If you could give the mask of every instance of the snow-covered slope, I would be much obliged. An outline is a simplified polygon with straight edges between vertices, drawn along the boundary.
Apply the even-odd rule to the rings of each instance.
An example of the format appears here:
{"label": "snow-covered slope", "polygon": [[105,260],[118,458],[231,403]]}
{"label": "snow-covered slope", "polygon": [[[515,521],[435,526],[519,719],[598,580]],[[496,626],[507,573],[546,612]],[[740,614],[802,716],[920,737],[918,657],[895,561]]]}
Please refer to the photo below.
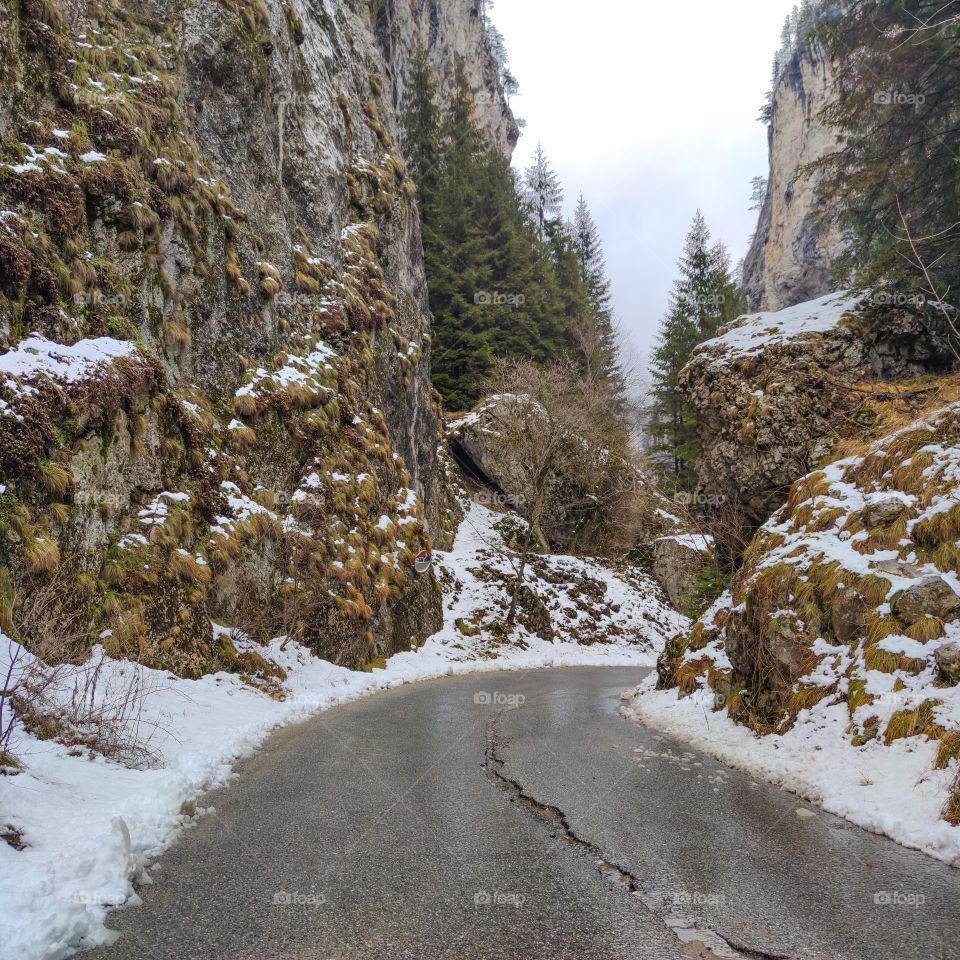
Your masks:
{"label": "snow-covered slope", "polygon": [[[543,606],[526,604],[519,627],[511,633],[499,627],[507,604],[506,582],[514,559],[497,530],[506,517],[472,504],[451,552],[435,554],[434,564],[445,593],[445,626],[419,649],[395,655],[380,669],[357,673],[318,659],[297,643],[277,639],[264,648],[215,625],[214,633],[236,644],[238,653],[262,657],[283,671],[271,682],[221,672],[192,681],[109,658],[98,648],[91,664],[62,674],[48,698],[63,701],[99,665],[97,703],[116,702],[136,690],[138,725],[128,725],[123,735],[138,734],[138,742],[121,753],[140,762],[129,767],[81,745],[67,746],[55,739],[41,740],[17,727],[8,749],[23,765],[0,774],[0,854],[0,959],[5,960],[50,960],[110,939],[103,921],[110,907],[135,901],[134,882],[147,882],[149,865],[204,808],[194,806],[203,792],[230,779],[232,763],[257,748],[272,728],[308,717],[313,712],[396,685],[451,673],[564,665],[651,665],[668,636],[685,626],[685,620],[664,605],[653,582],[638,574],[617,574],[592,561],[568,557],[536,558],[528,580],[529,594],[541,599]],[[31,657],[0,634],[0,676],[18,651],[15,675],[31,668]],[[3,724],[11,717],[6,703]]]}

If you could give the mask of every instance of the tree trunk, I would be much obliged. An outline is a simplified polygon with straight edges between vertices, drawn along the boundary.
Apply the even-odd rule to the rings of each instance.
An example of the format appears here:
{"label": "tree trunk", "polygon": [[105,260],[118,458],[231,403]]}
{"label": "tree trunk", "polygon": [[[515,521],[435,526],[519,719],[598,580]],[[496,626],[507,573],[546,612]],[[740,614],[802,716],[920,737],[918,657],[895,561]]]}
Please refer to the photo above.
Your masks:
{"label": "tree trunk", "polygon": [[542,512],[542,504],[538,502],[532,518],[529,523],[522,549],[519,569],[512,593],[510,606],[506,622],[507,626],[512,629],[516,621],[516,616],[520,593],[523,586],[523,581],[529,555],[535,538],[541,547],[546,548],[546,542],[540,527],[540,516]]}

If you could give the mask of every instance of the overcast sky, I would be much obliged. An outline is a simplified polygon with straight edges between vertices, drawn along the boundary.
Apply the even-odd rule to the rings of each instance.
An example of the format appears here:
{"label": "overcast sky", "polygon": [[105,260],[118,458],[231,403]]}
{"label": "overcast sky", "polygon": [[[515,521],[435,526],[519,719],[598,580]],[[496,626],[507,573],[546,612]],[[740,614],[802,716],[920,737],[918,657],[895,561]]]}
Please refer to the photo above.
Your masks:
{"label": "overcast sky", "polygon": [[648,351],[663,313],[683,240],[696,209],[701,208],[715,237],[728,244],[734,264],[744,256],[757,216],[749,209],[750,179],[767,171],[766,129],[757,119],[768,85],[784,18],[795,0],[675,0],[671,3],[635,0],[496,0],[490,14],[506,39],[511,68],[521,87],[512,103],[515,113],[528,121],[514,158],[516,167],[525,167],[539,140],[565,188],[568,216],[581,189],[602,234],[618,317],[637,347]]}

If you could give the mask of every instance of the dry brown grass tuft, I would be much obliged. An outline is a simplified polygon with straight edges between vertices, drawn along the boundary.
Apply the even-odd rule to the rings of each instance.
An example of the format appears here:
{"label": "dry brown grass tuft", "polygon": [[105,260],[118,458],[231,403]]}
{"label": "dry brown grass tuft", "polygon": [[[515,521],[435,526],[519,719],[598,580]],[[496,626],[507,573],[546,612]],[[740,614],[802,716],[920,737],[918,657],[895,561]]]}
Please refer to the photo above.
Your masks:
{"label": "dry brown grass tuft", "polygon": [[896,712],[890,717],[884,736],[884,743],[888,746],[896,740],[925,734],[929,737],[939,739],[941,731],[933,721],[933,712],[936,707],[942,705],[943,701],[928,699],[914,709],[907,709]]}
{"label": "dry brown grass tuft", "polygon": [[24,558],[27,571],[33,576],[51,572],[59,565],[61,556],[59,547],[56,542],[46,538],[38,537],[28,542],[24,549]]}
{"label": "dry brown grass tuft", "polygon": [[253,417],[257,415],[258,411],[258,403],[256,397],[249,393],[242,393],[234,396],[234,408],[238,415],[246,417]]}
{"label": "dry brown grass tuft", "polygon": [[953,759],[960,757],[960,730],[945,732],[941,738],[936,761],[936,765],[937,769],[945,769]]}
{"label": "dry brown grass tuft", "polygon": [[950,795],[944,807],[941,815],[944,820],[955,826],[960,826],[960,772],[957,776],[952,787]]}
{"label": "dry brown grass tuft", "polygon": [[197,558],[187,551],[180,549],[173,552],[169,559],[169,568],[171,573],[188,582],[203,584],[208,584],[211,580],[211,571],[208,564],[200,562]]}

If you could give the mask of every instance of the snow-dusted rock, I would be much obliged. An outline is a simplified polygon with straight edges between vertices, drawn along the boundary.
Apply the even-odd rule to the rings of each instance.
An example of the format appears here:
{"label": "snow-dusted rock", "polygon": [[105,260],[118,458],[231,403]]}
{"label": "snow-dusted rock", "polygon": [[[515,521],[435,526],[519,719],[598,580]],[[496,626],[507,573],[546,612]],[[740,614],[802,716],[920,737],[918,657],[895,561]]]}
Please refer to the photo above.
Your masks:
{"label": "snow-dusted rock", "polygon": [[849,388],[860,381],[909,377],[948,367],[954,359],[933,311],[871,307],[868,296],[836,293],[777,312],[745,315],[698,347],[681,376],[681,386],[695,411],[701,450],[697,473],[702,493],[744,516],[747,528],[762,523],[782,503],[791,484],[827,458],[838,430],[864,402],[863,394]]}
{"label": "snow-dusted rock", "polygon": [[912,585],[895,597],[892,603],[893,612],[908,626],[927,617],[931,617],[948,622],[960,616],[960,596],[942,576],[930,576]]}
{"label": "snow-dusted rock", "polygon": [[937,650],[935,656],[937,665],[943,677],[951,684],[960,684],[960,642],[949,642],[941,645]]}
{"label": "snow-dusted rock", "polygon": [[690,609],[699,598],[699,578],[713,556],[713,539],[707,536],[692,534],[675,534],[657,538],[653,544],[653,566],[654,576],[666,592],[674,608],[681,611]]}

